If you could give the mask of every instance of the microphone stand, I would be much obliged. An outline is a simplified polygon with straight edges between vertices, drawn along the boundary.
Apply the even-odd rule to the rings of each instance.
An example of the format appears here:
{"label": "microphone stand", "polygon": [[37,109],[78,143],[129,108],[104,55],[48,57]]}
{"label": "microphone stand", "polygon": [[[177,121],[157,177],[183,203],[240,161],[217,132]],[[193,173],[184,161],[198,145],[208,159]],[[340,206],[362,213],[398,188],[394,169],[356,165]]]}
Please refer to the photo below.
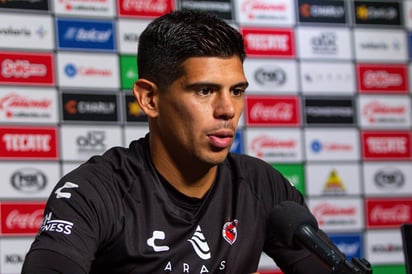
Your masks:
{"label": "microphone stand", "polygon": [[363,259],[356,258],[352,258],[352,260],[351,261],[347,260],[341,261],[341,263],[337,265],[332,267],[332,273],[341,274],[372,274],[372,270],[371,265],[366,259],[362,258]]}
{"label": "microphone stand", "polygon": [[[335,247],[320,239],[316,232],[312,227],[308,226],[303,226],[295,232],[296,237],[300,239],[300,244],[307,248],[311,251],[320,259],[325,263],[330,266],[333,274],[372,274],[371,264],[365,259],[354,258],[350,261],[346,259],[347,258],[337,251]],[[315,241],[312,239],[319,239]]]}

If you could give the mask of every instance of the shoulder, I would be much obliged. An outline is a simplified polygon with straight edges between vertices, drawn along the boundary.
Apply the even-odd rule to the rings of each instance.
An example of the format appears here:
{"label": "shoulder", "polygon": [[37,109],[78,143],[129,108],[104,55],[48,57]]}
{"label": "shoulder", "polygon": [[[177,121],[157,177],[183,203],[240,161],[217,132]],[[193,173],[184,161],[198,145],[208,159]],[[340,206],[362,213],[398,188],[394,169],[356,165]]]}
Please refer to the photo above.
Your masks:
{"label": "shoulder", "polygon": [[97,155],[92,157],[88,160],[80,165],[76,168],[63,176],[56,187],[64,185],[65,182],[72,182],[81,186],[84,191],[89,191],[94,192],[105,189],[108,194],[113,191],[119,191],[117,190],[127,191],[139,175],[142,170],[147,170],[147,165],[151,162],[146,160],[147,155],[146,151],[145,140],[142,138],[131,143],[129,147],[114,147],[109,149],[102,155]]}
{"label": "shoulder", "polygon": [[242,184],[252,192],[260,200],[265,203],[266,206],[270,207],[285,200],[292,200],[301,203],[303,202],[303,196],[275,167],[260,159],[251,156],[239,154],[229,154],[229,155],[225,163],[228,170],[236,177],[239,184]]}

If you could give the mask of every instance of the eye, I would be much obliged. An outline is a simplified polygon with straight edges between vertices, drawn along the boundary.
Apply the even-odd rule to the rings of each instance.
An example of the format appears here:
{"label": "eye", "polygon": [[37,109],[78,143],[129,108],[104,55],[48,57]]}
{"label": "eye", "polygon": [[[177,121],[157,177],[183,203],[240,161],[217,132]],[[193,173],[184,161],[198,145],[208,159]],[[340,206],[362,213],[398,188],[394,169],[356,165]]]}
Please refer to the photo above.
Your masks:
{"label": "eye", "polygon": [[238,96],[242,96],[242,95],[245,91],[245,89],[241,88],[235,88],[233,89],[232,89],[231,93],[233,94],[231,95]]}
{"label": "eye", "polygon": [[202,87],[198,89],[198,94],[201,96],[206,96],[211,94],[212,92],[213,94],[213,89],[209,87]]}

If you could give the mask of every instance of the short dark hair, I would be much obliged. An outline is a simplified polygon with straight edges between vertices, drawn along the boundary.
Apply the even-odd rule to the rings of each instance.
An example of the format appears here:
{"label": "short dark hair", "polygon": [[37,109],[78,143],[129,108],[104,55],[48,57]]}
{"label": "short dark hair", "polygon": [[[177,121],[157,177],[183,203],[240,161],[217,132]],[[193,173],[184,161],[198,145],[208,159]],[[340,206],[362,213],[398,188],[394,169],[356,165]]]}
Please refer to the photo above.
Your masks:
{"label": "short dark hair", "polygon": [[200,11],[186,10],[174,11],[153,20],[141,34],[139,41],[137,57],[137,62],[139,74],[139,78],[144,78],[153,82],[161,88],[166,88],[174,81],[184,74],[184,70],[182,64],[185,60],[191,57],[227,57],[238,56],[243,63],[246,56],[242,36],[238,31],[223,20],[212,14]]}

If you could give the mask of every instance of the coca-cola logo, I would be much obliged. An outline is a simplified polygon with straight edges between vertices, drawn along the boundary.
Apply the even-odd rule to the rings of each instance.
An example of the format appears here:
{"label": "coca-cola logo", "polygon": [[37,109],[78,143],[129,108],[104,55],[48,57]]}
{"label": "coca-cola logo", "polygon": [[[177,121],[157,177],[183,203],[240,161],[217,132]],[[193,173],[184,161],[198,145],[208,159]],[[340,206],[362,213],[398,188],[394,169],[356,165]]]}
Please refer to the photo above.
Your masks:
{"label": "coca-cola logo", "polygon": [[256,70],[255,75],[255,79],[258,83],[262,85],[281,86],[285,83],[287,78],[285,72],[282,68],[273,66],[265,66],[267,67],[262,67]]}
{"label": "coca-cola logo", "polygon": [[250,113],[250,118],[254,120],[273,121],[288,121],[292,119],[293,115],[293,105],[288,103],[281,102],[271,105],[265,105],[261,103],[257,103],[251,108]]}
{"label": "coca-cola logo", "polygon": [[18,170],[12,174],[11,179],[10,177],[11,184],[15,189],[22,192],[33,193],[38,192],[44,189],[47,184],[47,178],[45,174],[40,170],[32,168],[25,168]]}
{"label": "coca-cola logo", "polygon": [[387,167],[389,168],[384,168],[380,170],[375,174],[374,179],[375,182],[377,186],[384,188],[400,188],[405,182],[405,177],[402,171],[398,169]]}
{"label": "coca-cola logo", "polygon": [[7,229],[14,230],[32,230],[40,228],[42,221],[43,209],[38,209],[28,213],[25,213],[21,212],[17,209],[10,211],[6,218],[5,223]]}
{"label": "coca-cola logo", "polygon": [[391,207],[384,207],[380,205],[375,206],[371,211],[370,214],[370,218],[371,222],[376,223],[386,224],[405,223],[410,221],[411,219],[410,207],[407,205],[402,204],[398,204]]}

